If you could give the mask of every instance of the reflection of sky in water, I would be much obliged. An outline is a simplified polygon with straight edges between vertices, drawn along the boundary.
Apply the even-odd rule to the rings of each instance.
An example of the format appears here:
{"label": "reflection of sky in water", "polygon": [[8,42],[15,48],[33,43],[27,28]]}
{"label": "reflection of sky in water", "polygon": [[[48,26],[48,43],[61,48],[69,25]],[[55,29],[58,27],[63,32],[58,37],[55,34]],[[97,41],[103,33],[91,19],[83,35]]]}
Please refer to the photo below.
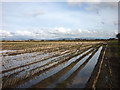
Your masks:
{"label": "reflection of sky in water", "polygon": [[[12,68],[18,67],[22,65],[25,65],[30,63],[37,62],[37,63],[30,65],[28,70],[28,68],[26,67],[28,72],[29,69],[31,69],[32,68],[33,69],[37,66],[41,66],[41,64],[43,65],[54,59],[58,57],[59,56],[55,57],[54,57],[44,61],[42,61],[42,64],[41,61],[42,60],[44,59],[42,58],[46,59],[50,57],[50,54],[53,54],[51,53],[55,54],[56,53],[57,54],[59,52],[54,52],[45,54],[41,54],[41,52],[36,52],[38,53],[35,52],[33,53],[28,53],[12,56],[6,56],[3,61],[4,65],[2,68],[2,71]],[[65,53],[64,55],[66,55]],[[11,72],[13,72],[12,70]],[[39,55],[40,54],[42,55]]]}
{"label": "reflection of sky in water", "polygon": [[98,59],[101,51],[102,49],[102,47],[99,48],[99,49],[95,54],[86,65],[77,75],[74,79],[73,78],[72,85],[69,87],[79,88],[83,88],[90,77],[95,65],[96,65]]}
{"label": "reflection of sky in water", "polygon": [[[67,74],[64,75],[56,81],[49,86],[47,87],[50,88],[54,88],[58,82],[60,82],[64,80],[70,76],[77,68],[79,68],[80,65],[84,63],[84,61],[93,53],[88,54],[86,57],[85,57],[79,61],[77,63],[72,69],[65,73]],[[65,63],[67,64],[71,64],[69,62],[73,61],[72,62],[74,61],[72,60],[76,61],[76,59],[81,58],[79,57],[86,53],[90,51],[91,49],[92,51],[92,48],[79,55],[78,56],[71,59],[67,62]]]}
{"label": "reflection of sky in water", "polygon": [[3,50],[1,51],[0,52],[1,53],[10,52],[15,51],[17,50]]}
{"label": "reflection of sky in water", "polygon": [[85,61],[91,54],[91,53],[77,63],[73,68],[60,79],[60,81],[63,80],[67,79],[73,72],[74,74],[74,71],[78,69],[80,65],[82,65]]}
{"label": "reflection of sky in water", "polygon": [[[75,57],[74,57],[68,61],[61,64],[56,67],[53,68],[47,71],[46,72],[39,75],[35,77],[29,81],[25,82],[25,83],[18,86],[18,87],[22,87],[25,88],[23,87],[27,88],[41,81],[46,78],[50,77],[50,76],[55,74],[56,73],[69,65],[77,59],[79,58],[84,54],[90,51],[92,48],[90,48],[90,49],[79,55]],[[54,62],[53,61],[53,63],[54,63]],[[32,81],[32,82],[31,83],[31,81]]]}

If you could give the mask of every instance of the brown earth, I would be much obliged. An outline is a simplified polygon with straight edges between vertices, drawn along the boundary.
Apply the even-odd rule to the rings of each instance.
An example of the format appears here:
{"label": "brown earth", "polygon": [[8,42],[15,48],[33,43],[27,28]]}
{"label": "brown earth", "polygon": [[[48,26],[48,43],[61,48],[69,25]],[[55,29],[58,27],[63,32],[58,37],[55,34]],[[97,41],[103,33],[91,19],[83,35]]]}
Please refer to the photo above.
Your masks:
{"label": "brown earth", "polygon": [[[115,88],[118,89],[119,87],[119,80],[120,72],[119,74],[120,62],[120,44],[117,43],[119,42],[113,41],[112,42],[108,42],[107,48],[105,45],[104,49],[103,49],[97,64],[96,65],[94,70],[91,76],[86,85],[86,88],[95,88],[93,89],[98,88],[102,89],[105,88],[111,89]],[[101,63],[102,59],[103,57],[103,60],[102,65]],[[104,53],[105,51],[105,56],[103,55]],[[101,68],[100,65],[100,63],[101,64]],[[106,51],[105,49],[106,47]]]}

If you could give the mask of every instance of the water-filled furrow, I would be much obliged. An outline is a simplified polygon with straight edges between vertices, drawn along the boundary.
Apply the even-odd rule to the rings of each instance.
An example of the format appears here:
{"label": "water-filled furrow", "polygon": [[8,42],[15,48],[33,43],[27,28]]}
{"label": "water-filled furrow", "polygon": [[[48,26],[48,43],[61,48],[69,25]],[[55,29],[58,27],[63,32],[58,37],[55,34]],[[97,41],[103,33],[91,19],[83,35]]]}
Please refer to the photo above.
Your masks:
{"label": "water-filled furrow", "polygon": [[59,87],[75,88],[84,88],[85,85],[90,77],[90,75],[91,75],[94,68],[96,64],[99,57],[100,53],[102,49],[102,47],[100,47],[97,52],[90,56],[84,63],[82,63],[84,64],[79,67],[74,71],[72,73],[69,77],[65,78],[67,77],[63,78],[65,80],[61,80],[60,83],[58,83],[56,87],[59,88],[57,87],[61,88]]}
{"label": "water-filled furrow", "polygon": [[[59,54],[56,54],[56,55],[54,54],[51,56],[49,55],[49,53],[46,54],[45,55],[39,56],[39,58],[36,58],[36,57],[33,58],[33,57],[30,56],[29,54],[26,54],[26,56],[24,58],[22,56],[19,58],[19,61],[17,60],[17,61],[14,61],[14,57],[9,56],[10,59],[12,59],[12,60],[4,60],[5,63],[5,65],[6,63],[9,63],[7,66],[8,67],[10,65],[10,66],[14,66],[14,65],[11,65],[15,63],[15,64],[19,64],[19,65],[17,65],[17,67],[16,67],[16,65],[15,65],[15,67],[12,68],[7,70],[4,70],[2,71],[3,74],[4,72],[11,71],[11,70],[14,70],[14,68],[16,69],[17,68],[23,67],[27,65],[30,65],[35,63],[40,62],[48,59],[54,57],[58,56]],[[5,61],[8,61],[8,62],[5,62]],[[49,55],[49,57],[47,57]],[[44,57],[46,57],[45,59]],[[63,52],[65,52],[63,51]],[[43,57],[43,56],[45,56]],[[47,56],[46,55],[47,55]],[[4,69],[4,68],[3,69]]]}
{"label": "water-filled furrow", "polygon": [[[4,73],[12,70],[26,66],[37,63],[38,62],[39,62],[49,59],[53,57],[56,57],[60,55],[61,52],[61,54],[68,53],[64,51],[70,51],[74,49],[72,48],[68,49],[70,50],[64,50],[66,49],[58,51],[44,54],[44,56],[42,53],[42,56],[37,54],[39,53],[38,51],[36,55],[35,53],[30,53],[22,54],[14,56],[7,56],[3,59],[6,59],[3,61],[3,65],[4,65],[2,69],[2,73]],[[5,64],[9,63],[8,64],[8,65]],[[90,44],[89,47],[91,46]],[[15,58],[18,57],[20,58]]]}
{"label": "water-filled furrow", "polygon": [[[31,71],[31,73],[29,72],[26,73],[28,74],[23,77],[25,77],[31,75],[33,75]],[[17,81],[19,81],[19,79],[14,80]],[[40,70],[36,70],[38,71]],[[39,73],[41,72],[37,72]],[[5,84],[5,86],[6,86],[6,85]]]}
{"label": "water-filled furrow", "polygon": [[[63,55],[56,57],[54,57],[50,59],[46,60],[42,62],[37,62],[39,63],[34,64],[24,67],[19,68],[14,70],[15,71],[7,72],[3,75],[3,80],[7,78],[5,77],[7,77],[11,78],[9,77],[13,78],[11,77],[15,74],[13,73],[17,74],[16,73],[18,74],[19,71],[19,73],[23,74],[26,72],[33,69],[34,71],[35,67],[39,66],[39,68],[44,66],[48,63],[59,57],[61,57],[65,55],[66,55],[68,54],[63,54]],[[23,73],[23,69],[24,69],[24,73]],[[22,72],[20,72],[20,71],[21,71]],[[19,76],[20,76],[20,75],[19,74]]]}
{"label": "water-filled furrow", "polygon": [[[25,67],[27,66],[27,67],[33,64],[35,64],[40,62],[44,63],[42,62],[48,62],[46,60],[48,59],[43,59],[45,60],[40,60],[35,62],[23,65],[13,68],[10,68],[12,69],[2,71],[3,75],[5,72],[11,71],[11,73],[15,71],[12,70],[14,70]],[[60,56],[57,56],[59,55],[55,56],[54,56],[50,58],[49,56],[48,61],[52,60]],[[65,52],[68,53],[70,52]],[[60,54],[63,55],[65,54]]]}
{"label": "water-filled furrow", "polygon": [[[18,68],[18,70],[16,68],[15,71],[7,72],[7,73],[3,74],[3,76],[7,76],[8,74],[10,77],[11,75],[9,75],[9,74],[12,74],[13,75],[14,73],[20,72],[20,70],[24,69],[28,71],[32,68],[34,70],[38,68],[44,67],[45,65],[48,65],[56,60],[55,59],[60,59],[58,57],[61,57],[62,55],[65,55],[67,52],[64,52],[61,54],[61,56],[58,56],[58,57],[54,57],[42,62],[38,62],[38,63],[33,64],[33,66],[30,66],[29,65],[25,67],[22,67],[20,69]],[[80,51],[76,50],[76,53],[74,55],[80,52]],[[45,64],[45,63],[48,63],[48,64]],[[48,63],[49,60],[50,62]],[[43,66],[40,65],[42,64]],[[23,73],[22,71],[21,73]],[[37,68],[34,67],[37,67]],[[52,60],[53,60],[53,61]],[[51,62],[52,61],[52,62]],[[39,67],[38,67],[39,66]],[[16,72],[15,72],[16,71]]]}
{"label": "water-filled furrow", "polygon": [[[61,58],[54,59],[53,61],[49,62],[48,63],[36,68],[34,68],[28,71],[31,72],[34,70],[34,72],[40,71],[39,70],[41,71],[45,69],[55,65],[58,64],[59,64],[59,62],[63,61],[61,59],[65,60],[64,59],[66,60],[68,57],[69,59],[69,57],[71,54],[72,53],[68,54],[69,55],[64,56]],[[92,48],[87,51],[88,53]],[[74,52],[72,54],[73,55],[75,56],[75,54],[73,54]],[[81,54],[82,57],[83,54],[85,53]],[[67,56],[67,58],[65,57]],[[36,69],[37,71],[35,71]],[[77,55],[77,54],[76,53],[76,55]],[[78,55],[79,55],[79,54],[78,53]]]}
{"label": "water-filled furrow", "polygon": [[[21,70],[22,72],[20,74],[14,77],[12,77],[12,75],[10,75],[10,72],[7,72],[8,75],[8,77],[12,79],[13,78],[13,79],[17,77],[20,77],[21,75],[23,75],[23,74],[25,75],[29,73],[29,71],[27,72],[27,71],[23,71],[27,73],[23,73],[22,69],[25,69],[25,68],[20,68],[18,72]],[[3,83],[8,83],[6,82],[6,78],[3,78]],[[38,70],[36,71],[43,70],[44,71],[43,69],[45,68],[41,68]],[[30,72],[30,74],[35,72]],[[52,66],[52,62],[50,66]],[[32,69],[31,71],[33,71]],[[25,77],[24,75],[23,77]],[[54,62],[53,62],[54,63]],[[55,63],[56,63],[56,62]],[[28,70],[28,69],[27,69]],[[14,73],[13,73],[14,74]],[[11,77],[10,77],[11,76]]]}
{"label": "water-filled furrow", "polygon": [[[79,55],[79,56],[72,58],[70,60],[64,63],[61,64],[58,64],[58,66],[54,67],[49,70],[46,71],[45,73],[42,73],[40,74],[40,72],[38,73],[38,76],[37,75],[35,77],[32,77],[33,79],[31,80],[31,79],[27,81],[26,83],[24,83],[25,81],[23,81],[24,84],[20,85],[19,87],[29,87],[39,82],[42,80],[56,73],[62,69],[70,64],[68,65],[77,59],[80,58],[82,55]],[[85,53],[86,55],[90,52],[92,52],[88,50],[88,51],[86,51],[86,53]],[[86,53],[87,53],[87,54]]]}
{"label": "water-filled furrow", "polygon": [[55,82],[48,86],[48,88],[52,88],[56,87],[57,83],[59,83],[63,81],[69,77],[79,66],[83,66],[82,65],[88,58],[92,56],[95,51],[95,49],[93,52],[88,54],[88,55],[77,62],[75,64],[72,68],[63,75],[57,80]]}
{"label": "water-filled furrow", "polygon": [[[73,83],[69,86],[72,88],[84,88],[85,86],[85,85],[89,79],[94,69],[95,65],[96,65],[100,55],[101,51],[103,47],[100,47],[98,51],[91,59],[87,64],[81,71],[82,72],[79,72],[72,82]],[[82,80],[80,78],[81,76]],[[83,81],[83,79],[84,79],[84,80]],[[76,81],[77,81],[77,82],[76,83]]]}
{"label": "water-filled furrow", "polygon": [[[52,82],[53,84],[56,83],[57,80],[67,72],[75,66],[73,65],[76,65],[81,59],[82,61],[82,58],[86,57],[84,56],[82,57],[78,56],[74,58],[73,59],[73,60],[71,60],[68,66],[64,67],[64,68],[53,75],[43,80],[37,84],[32,86],[32,88],[39,88],[37,87],[41,88],[45,88],[50,85],[51,85]],[[92,53],[91,51],[90,55]],[[85,54],[84,52],[83,54]],[[82,55],[81,54],[81,56],[82,56]],[[75,59],[76,60],[74,60],[74,59]],[[66,64],[66,63],[65,62],[65,64]]]}

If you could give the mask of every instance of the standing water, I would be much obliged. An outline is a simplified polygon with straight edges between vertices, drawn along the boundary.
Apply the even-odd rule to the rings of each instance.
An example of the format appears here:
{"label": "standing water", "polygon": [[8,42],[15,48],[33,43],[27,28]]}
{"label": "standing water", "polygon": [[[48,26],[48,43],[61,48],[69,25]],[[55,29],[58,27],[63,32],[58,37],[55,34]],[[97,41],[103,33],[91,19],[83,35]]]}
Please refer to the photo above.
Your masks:
{"label": "standing water", "polygon": [[78,73],[73,79],[71,83],[70,88],[84,88],[85,86],[85,85],[90,77],[97,62],[102,49],[102,47],[99,48],[99,49],[95,54],[89,61],[82,70],[78,72]]}
{"label": "standing water", "polygon": [[[85,85],[90,77],[95,66],[99,57],[100,53],[102,49],[102,48],[101,46],[95,54],[93,54],[91,53],[81,60],[70,70],[68,72],[55,82],[48,86],[48,88],[62,87],[73,88],[84,88]],[[92,58],[89,58],[90,57]]]}

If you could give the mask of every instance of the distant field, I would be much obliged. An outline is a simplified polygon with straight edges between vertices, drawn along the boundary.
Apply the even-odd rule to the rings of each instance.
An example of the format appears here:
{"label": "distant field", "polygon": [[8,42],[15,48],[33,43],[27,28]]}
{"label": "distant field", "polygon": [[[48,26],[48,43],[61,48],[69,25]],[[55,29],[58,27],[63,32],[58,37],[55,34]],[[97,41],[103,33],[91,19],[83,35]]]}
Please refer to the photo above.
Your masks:
{"label": "distant field", "polygon": [[61,45],[73,45],[71,44],[75,45],[76,43],[83,44],[81,43],[85,44],[89,44],[100,43],[104,41],[66,41],[68,42],[64,41],[45,41],[41,42],[43,41],[37,42],[31,42],[27,41],[29,42],[0,42],[2,45],[2,49],[5,50],[18,50],[32,48],[33,48],[37,47],[35,48],[40,47],[45,47],[54,46],[58,45],[56,46]]}
{"label": "distant field", "polygon": [[[14,50],[12,52],[8,52],[8,54],[11,54],[9,55],[14,54],[27,53],[32,52],[43,51],[41,52],[45,51],[49,51],[53,50],[51,51],[58,49],[76,47],[80,47],[81,45],[85,46],[85,45],[89,46],[88,45],[98,44],[96,43],[102,43],[102,41],[94,41],[90,42],[92,41],[88,41],[84,42],[86,41],[82,42],[68,42],[64,41],[56,42],[55,41],[49,42],[45,41],[47,42],[2,42],[1,44],[2,50]],[[14,51],[16,52],[13,52]]]}
{"label": "distant field", "polygon": [[[66,87],[81,87],[83,88],[89,79],[94,68],[100,55],[102,49],[105,48],[106,43],[102,41],[88,41],[80,42],[82,41],[71,42],[67,42],[63,41],[57,42],[51,41],[53,42],[49,42],[45,41],[47,42],[2,42],[2,52],[1,50],[2,69],[1,74],[2,72],[2,79],[3,83],[2,87],[5,88],[11,88],[22,87],[27,88],[31,87],[38,88],[42,87],[44,88],[48,87],[52,88],[59,87],[64,87],[64,84]],[[80,79],[85,78],[83,82],[79,81],[78,84],[77,81],[80,77]],[[77,86],[75,86],[75,84],[76,82],[77,84]],[[74,80],[73,84],[72,80]],[[72,83],[67,83],[70,82]]]}

